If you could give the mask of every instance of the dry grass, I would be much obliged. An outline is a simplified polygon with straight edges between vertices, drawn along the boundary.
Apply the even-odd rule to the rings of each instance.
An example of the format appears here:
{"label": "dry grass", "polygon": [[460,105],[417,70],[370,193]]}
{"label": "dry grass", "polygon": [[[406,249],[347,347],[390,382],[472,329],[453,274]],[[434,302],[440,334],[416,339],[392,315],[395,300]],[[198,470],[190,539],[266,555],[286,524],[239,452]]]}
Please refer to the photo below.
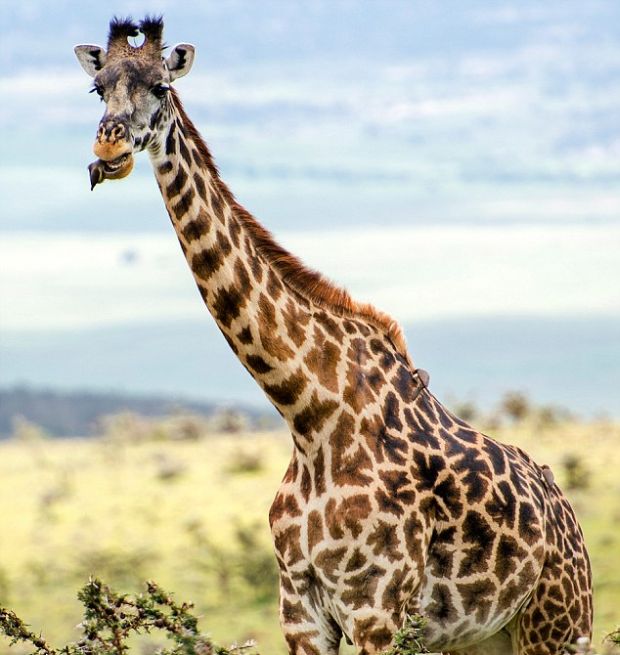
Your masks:
{"label": "dry grass", "polygon": [[[93,572],[119,590],[137,592],[143,580],[154,579],[181,598],[194,600],[200,620],[218,643],[256,638],[262,652],[276,655],[286,652],[277,622],[277,603],[267,513],[293,448],[286,434],[266,433],[249,435],[228,434],[193,440],[160,441],[138,440],[14,440],[0,444],[0,536],[0,603],[9,607],[54,644],[75,640],[81,609],[74,593]],[[620,426],[603,421],[588,423],[553,422],[543,426],[537,418],[494,431],[502,440],[524,446],[539,462],[550,465],[560,486],[566,487],[572,474],[567,462],[578,463],[582,470],[579,483],[569,493],[585,531],[593,562],[596,598],[595,644],[620,624]]]}

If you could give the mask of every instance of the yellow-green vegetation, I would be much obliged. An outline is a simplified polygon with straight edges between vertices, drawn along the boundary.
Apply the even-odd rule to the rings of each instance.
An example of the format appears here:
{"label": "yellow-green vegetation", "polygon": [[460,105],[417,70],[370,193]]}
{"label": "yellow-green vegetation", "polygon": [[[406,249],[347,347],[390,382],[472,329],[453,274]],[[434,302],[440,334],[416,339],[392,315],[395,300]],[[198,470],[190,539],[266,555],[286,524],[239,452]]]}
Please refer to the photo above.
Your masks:
{"label": "yellow-green vegetation", "polygon": [[419,615],[407,615],[404,621],[404,625],[393,635],[393,645],[383,655],[421,655],[429,652],[424,643],[424,630],[427,624],[425,618]]}
{"label": "yellow-green vegetation", "polygon": [[[34,436],[0,442],[0,604],[12,610],[54,646],[78,639],[82,608],[75,595],[93,573],[120,592],[141,592],[145,580],[154,579],[181,600],[193,600],[201,625],[217,643],[227,644],[256,638],[261,652],[276,655],[286,652],[277,621],[277,576],[268,527],[267,512],[287,465],[293,445],[285,433],[232,433],[203,436],[198,429],[170,440],[163,429],[152,431],[149,427],[132,440],[129,428],[118,438],[50,440]],[[620,624],[620,425],[604,421],[583,423],[538,415],[516,419],[492,431],[498,439],[524,447],[541,463],[550,465],[558,482],[567,491],[584,528],[593,563],[595,582],[595,644]],[[8,651],[8,641],[0,639],[0,654]]]}
{"label": "yellow-green vegetation", "polygon": [[132,650],[131,638],[136,635],[160,632],[172,643],[169,647],[157,647],[157,655],[258,655],[253,642],[227,647],[218,646],[207,636],[200,632],[198,620],[192,613],[193,605],[186,602],[178,603],[173,596],[153,582],[147,582],[143,593],[133,595],[116,592],[96,578],[92,578],[77,594],[84,607],[83,621],[79,624],[82,635],[80,639],[60,647],[51,646],[40,634],[35,633],[13,612],[0,607],[0,630],[13,644],[22,644],[37,655],[125,655]]}

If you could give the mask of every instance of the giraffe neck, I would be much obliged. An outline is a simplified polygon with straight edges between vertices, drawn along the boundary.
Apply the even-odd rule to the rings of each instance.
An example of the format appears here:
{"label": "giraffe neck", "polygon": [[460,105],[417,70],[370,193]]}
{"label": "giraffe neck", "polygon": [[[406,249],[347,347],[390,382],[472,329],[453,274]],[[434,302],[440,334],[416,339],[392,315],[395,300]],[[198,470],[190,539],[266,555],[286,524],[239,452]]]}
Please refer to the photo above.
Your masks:
{"label": "giraffe neck", "polygon": [[[402,340],[398,325],[369,306],[355,304],[344,291],[329,286],[332,295],[317,291],[324,282],[319,275],[304,268],[296,259],[275,243],[268,232],[238,203],[220,178],[209,151],[183,109],[177,97],[173,94],[171,127],[159,145],[150,151],[157,181],[170,217],[202,298],[231,348],[290,426],[296,446],[303,452],[308,451],[334,419],[348,385],[363,385],[362,361],[371,350],[396,351],[393,341]],[[408,363],[406,352],[395,354],[404,363]],[[298,287],[304,283],[311,289],[307,295]],[[297,283],[289,283],[294,269]],[[348,393],[357,394],[357,387]]]}

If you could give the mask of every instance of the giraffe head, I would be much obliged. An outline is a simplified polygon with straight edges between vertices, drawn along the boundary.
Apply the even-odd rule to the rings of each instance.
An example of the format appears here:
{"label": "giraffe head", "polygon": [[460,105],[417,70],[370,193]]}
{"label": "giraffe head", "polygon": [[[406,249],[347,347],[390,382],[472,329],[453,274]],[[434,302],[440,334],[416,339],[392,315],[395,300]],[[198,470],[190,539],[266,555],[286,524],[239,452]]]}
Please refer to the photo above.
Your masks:
{"label": "giraffe head", "polygon": [[[98,159],[89,166],[92,187],[106,179],[119,179],[128,176],[133,167],[133,154],[148,148],[155,154],[160,146],[171,116],[170,83],[188,73],[194,60],[194,47],[189,44],[177,44],[166,59],[162,55],[163,19],[148,17],[138,23],[130,19],[113,19],[110,24],[107,48],[94,45],[78,45],[73,48],[82,67],[94,80],[93,89],[105,103],[105,112],[99,124],[93,150]],[[132,45],[128,40],[141,34],[145,37],[143,43],[137,46]]]}

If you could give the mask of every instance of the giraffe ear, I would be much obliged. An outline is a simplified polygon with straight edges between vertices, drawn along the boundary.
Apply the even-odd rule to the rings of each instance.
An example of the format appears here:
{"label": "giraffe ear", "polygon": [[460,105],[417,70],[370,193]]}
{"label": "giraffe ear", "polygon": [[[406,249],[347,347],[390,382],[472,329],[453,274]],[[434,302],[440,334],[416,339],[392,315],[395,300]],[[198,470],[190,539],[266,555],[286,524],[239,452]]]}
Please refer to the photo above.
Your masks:
{"label": "giraffe ear", "polygon": [[102,69],[105,64],[106,58],[106,53],[102,47],[95,45],[88,45],[84,44],[74,46],[74,51],[79,62],[87,74],[93,77]]}
{"label": "giraffe ear", "polygon": [[195,51],[195,46],[184,43],[174,46],[169,57],[164,61],[169,72],[171,81],[172,81],[187,74],[190,70],[194,61]]}

